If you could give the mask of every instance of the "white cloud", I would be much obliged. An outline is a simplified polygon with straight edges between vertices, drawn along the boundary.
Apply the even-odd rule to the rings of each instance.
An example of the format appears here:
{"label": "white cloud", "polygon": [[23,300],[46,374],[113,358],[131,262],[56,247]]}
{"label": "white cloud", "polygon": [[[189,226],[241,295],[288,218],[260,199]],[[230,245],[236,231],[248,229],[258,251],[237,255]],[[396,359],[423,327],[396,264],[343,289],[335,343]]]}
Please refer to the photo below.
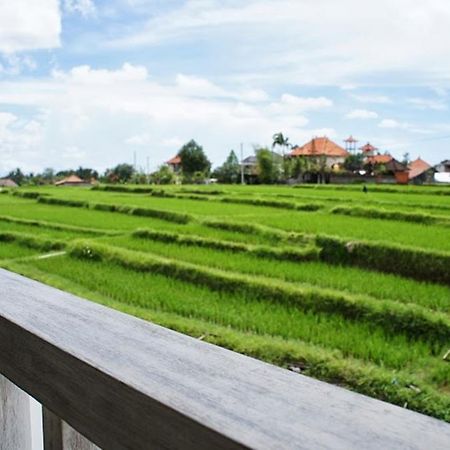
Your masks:
{"label": "white cloud", "polygon": [[[36,153],[41,153],[46,166],[76,163],[85,155],[90,157],[83,163],[102,169],[122,161],[131,160],[132,145],[138,150],[138,157],[149,156],[153,168],[165,160],[186,141],[192,138],[198,139],[214,162],[220,162],[230,148],[238,148],[240,142],[258,142],[262,145],[270,145],[273,133],[281,130],[294,142],[301,142],[316,134],[316,130],[305,128],[310,119],[303,114],[311,114],[333,105],[332,101],[325,97],[300,97],[285,93],[275,102],[270,100],[265,92],[249,89],[228,90],[206,79],[180,75],[170,82],[162,83],[150,77],[145,67],[125,63],[117,70],[99,69],[85,66],[78,66],[66,71],[55,71],[50,78],[36,80],[0,81],[0,102],[47,112],[40,119],[43,141],[33,148]],[[17,158],[21,158],[24,169],[35,160],[27,158],[18,148]],[[10,116],[3,116],[3,122],[19,120]],[[45,148],[45,159],[42,152]]]}
{"label": "white cloud", "polygon": [[414,125],[407,122],[401,122],[394,119],[384,119],[377,125],[381,128],[389,129],[394,130],[394,129],[401,130],[405,130],[413,133],[420,134],[432,134],[433,130],[426,128],[418,127]]}
{"label": "white cloud", "polygon": [[124,143],[128,145],[145,146],[151,143],[151,136],[147,133],[141,133],[143,134],[139,134],[131,136],[125,139]]}
{"label": "white cloud", "polygon": [[425,98],[421,98],[415,97],[416,98],[412,98],[408,99],[408,103],[420,109],[429,109],[439,111],[447,110],[448,106],[446,102],[442,100],[438,100]]}
{"label": "white cloud", "polygon": [[430,0],[424,3],[413,0],[380,0],[376,2],[364,2],[356,0],[320,0],[314,1],[282,0],[250,0],[245,2],[210,0],[194,0],[182,3],[178,8],[168,8],[167,12],[152,16],[145,24],[105,43],[109,45],[128,48],[140,45],[157,45],[176,42],[198,42],[204,39],[221,44],[220,48],[230,54],[230,70],[243,65],[253,69],[254,79],[277,79],[282,75],[286,81],[298,83],[352,85],[370,76],[372,81],[381,74],[393,73],[399,83],[450,83],[450,60],[441,56],[450,53],[450,10],[447,0]]}
{"label": "white cloud", "polygon": [[362,120],[369,119],[374,119],[378,118],[378,114],[376,112],[363,109],[355,109],[347,113],[345,117],[349,119],[364,119]]}
{"label": "white cloud", "polygon": [[333,106],[333,101],[330,99],[322,96],[318,97],[301,97],[285,93],[281,97],[279,101],[271,103],[268,108],[271,113],[276,114],[293,115],[307,112],[308,111],[315,111],[327,108]]}
{"label": "white cloud", "polygon": [[37,64],[34,59],[27,55],[23,56],[19,56],[16,54],[5,54],[3,57],[3,64],[0,64],[0,74],[13,75],[18,75],[25,71],[33,71],[37,68]]}
{"label": "white cloud", "polygon": [[54,70],[52,74],[55,79],[78,83],[82,84],[101,85],[111,84],[125,82],[134,82],[145,81],[148,77],[148,70],[143,66],[133,65],[125,62],[119,70],[93,69],[88,65],[77,66],[73,68],[68,72]]}
{"label": "white cloud", "polygon": [[392,103],[392,101],[388,96],[384,95],[362,94],[354,94],[353,93],[352,98],[360,102],[365,103],[383,104],[387,104]]}
{"label": "white cloud", "polygon": [[42,123],[35,119],[22,119],[14,114],[7,112],[0,112],[0,146],[2,150],[2,157],[0,160],[0,170],[5,172],[19,166],[23,168],[23,162],[25,158],[29,163],[36,159],[37,155],[37,146],[42,142],[43,136],[43,130]]}
{"label": "white cloud", "polygon": [[36,0],[32,1],[28,0],[5,0],[0,2],[0,52],[11,53],[19,51],[41,49],[58,47],[60,44],[61,21],[58,0]]}
{"label": "white cloud", "polygon": [[379,124],[380,129],[381,128],[400,129],[406,129],[410,128],[410,124],[406,122],[400,122],[394,119],[383,119]]}
{"label": "white cloud", "polygon": [[96,15],[96,6],[92,0],[64,0],[64,10],[68,13],[78,13],[85,17],[92,16]]}
{"label": "white cloud", "polygon": [[180,92],[189,95],[203,97],[222,97],[227,96],[226,91],[208,80],[203,78],[181,74],[176,75],[176,84]]}
{"label": "white cloud", "polygon": [[75,145],[71,145],[63,149],[61,157],[65,159],[65,160],[69,160],[69,162],[74,164],[77,165],[83,165],[83,161],[86,157],[87,156],[86,152]]}
{"label": "white cloud", "polygon": [[175,149],[179,149],[188,139],[184,139],[184,140],[178,137],[170,137],[162,140],[161,145],[162,143],[162,146]]}

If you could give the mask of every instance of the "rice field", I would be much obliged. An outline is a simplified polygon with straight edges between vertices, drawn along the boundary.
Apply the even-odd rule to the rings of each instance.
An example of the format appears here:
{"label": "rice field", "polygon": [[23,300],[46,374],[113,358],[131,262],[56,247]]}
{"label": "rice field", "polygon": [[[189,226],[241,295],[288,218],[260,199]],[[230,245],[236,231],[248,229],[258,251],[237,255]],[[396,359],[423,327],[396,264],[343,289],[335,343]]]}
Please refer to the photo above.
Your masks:
{"label": "rice field", "polygon": [[365,195],[358,186],[283,187],[259,186],[118,186],[100,186],[96,189],[39,187],[2,192],[0,196],[0,265],[70,292],[176,330],[308,375],[448,421],[450,421],[450,362],[443,357],[450,348],[450,188],[422,187],[372,186]]}

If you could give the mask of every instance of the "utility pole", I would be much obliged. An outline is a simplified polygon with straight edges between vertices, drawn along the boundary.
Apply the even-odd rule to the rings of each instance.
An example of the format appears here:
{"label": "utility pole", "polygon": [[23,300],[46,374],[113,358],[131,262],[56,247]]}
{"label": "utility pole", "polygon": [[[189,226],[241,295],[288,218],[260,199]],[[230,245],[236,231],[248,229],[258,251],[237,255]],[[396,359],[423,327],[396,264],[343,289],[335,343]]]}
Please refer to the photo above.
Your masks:
{"label": "utility pole", "polygon": [[147,156],[146,159],[146,175],[147,183],[151,182],[150,181],[149,166],[149,156]]}
{"label": "utility pole", "polygon": [[133,154],[133,166],[136,173],[137,170],[137,158],[136,151],[134,151]]}
{"label": "utility pole", "polygon": [[241,141],[240,145],[240,149],[241,163],[241,184],[244,185],[244,173],[243,156],[243,144]]}

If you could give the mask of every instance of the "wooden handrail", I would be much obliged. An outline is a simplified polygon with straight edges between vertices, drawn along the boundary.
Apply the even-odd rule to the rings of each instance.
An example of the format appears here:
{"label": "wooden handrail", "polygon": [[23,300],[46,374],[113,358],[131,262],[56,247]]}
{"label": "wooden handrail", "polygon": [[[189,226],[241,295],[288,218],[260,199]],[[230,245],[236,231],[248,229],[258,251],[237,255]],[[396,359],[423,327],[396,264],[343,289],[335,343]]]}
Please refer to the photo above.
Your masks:
{"label": "wooden handrail", "polygon": [[246,448],[269,449],[357,449],[384,448],[449,449],[450,424],[376,400],[297,374],[166,329],[88,301],[4,270],[0,270],[0,373],[38,400],[47,409],[103,449],[239,449]]}

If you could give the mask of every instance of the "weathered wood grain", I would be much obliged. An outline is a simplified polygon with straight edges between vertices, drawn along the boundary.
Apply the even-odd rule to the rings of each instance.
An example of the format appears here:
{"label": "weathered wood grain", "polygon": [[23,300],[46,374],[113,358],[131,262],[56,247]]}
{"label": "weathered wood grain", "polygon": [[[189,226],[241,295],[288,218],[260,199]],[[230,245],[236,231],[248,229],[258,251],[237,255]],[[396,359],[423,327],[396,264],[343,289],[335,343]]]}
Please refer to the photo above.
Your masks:
{"label": "weathered wood grain", "polygon": [[99,450],[99,448],[92,443],[62,420],[45,407],[43,407],[43,426],[44,450]]}
{"label": "weathered wood grain", "polygon": [[24,392],[0,374],[0,450],[31,450],[31,429],[30,400],[28,394]]}
{"label": "weathered wood grain", "polygon": [[197,340],[109,309],[0,269],[0,371],[102,449],[229,449],[246,448],[269,449],[444,449],[450,448],[450,425],[446,423],[324,383],[308,378]]}
{"label": "weathered wood grain", "polygon": [[45,407],[43,407],[42,410],[43,436],[44,446],[44,450],[64,450],[63,444],[62,427],[62,423],[61,419]]}

